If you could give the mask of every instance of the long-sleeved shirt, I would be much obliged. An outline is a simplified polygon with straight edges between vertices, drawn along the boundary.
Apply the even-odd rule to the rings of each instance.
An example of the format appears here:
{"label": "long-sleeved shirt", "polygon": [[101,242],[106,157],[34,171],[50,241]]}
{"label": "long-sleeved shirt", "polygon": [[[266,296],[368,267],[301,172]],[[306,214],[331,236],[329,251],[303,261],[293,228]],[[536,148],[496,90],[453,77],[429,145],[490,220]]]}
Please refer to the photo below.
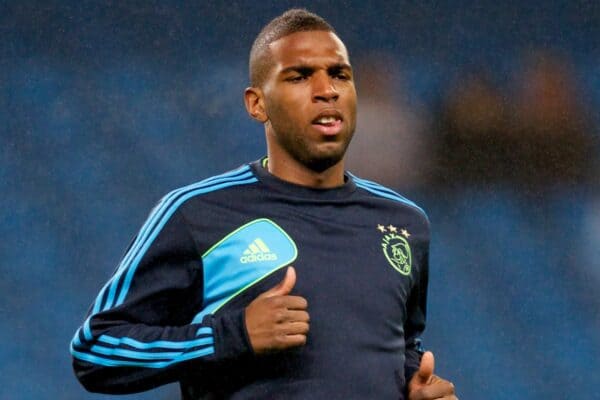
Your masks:
{"label": "long-sleeved shirt", "polygon": [[[428,274],[429,221],[420,207],[389,189],[346,173],[344,185],[333,189],[316,189],[288,183],[270,174],[259,160],[232,171],[168,193],[155,207],[129,247],[111,279],[104,285],[70,344],[77,378],[88,390],[109,393],[133,393],[178,380],[184,399],[219,398],[244,399],[268,398],[403,399],[407,381],[418,368],[421,353],[419,336],[424,331]],[[245,326],[244,309],[256,297],[282,280],[287,266],[294,265],[298,279],[292,293],[307,299],[311,326],[304,346],[265,355],[254,355]]]}

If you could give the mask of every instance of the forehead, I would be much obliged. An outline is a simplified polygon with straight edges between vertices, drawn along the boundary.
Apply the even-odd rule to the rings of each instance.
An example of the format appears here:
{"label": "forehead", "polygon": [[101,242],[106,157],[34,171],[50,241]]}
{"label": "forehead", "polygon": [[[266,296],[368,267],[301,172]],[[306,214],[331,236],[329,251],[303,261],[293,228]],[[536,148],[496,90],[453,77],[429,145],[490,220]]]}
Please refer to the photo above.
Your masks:
{"label": "forehead", "polygon": [[276,70],[282,69],[290,66],[302,64],[343,63],[349,64],[348,53],[342,41],[334,33],[326,31],[306,31],[291,34],[272,42],[269,46],[271,52],[272,60]]}

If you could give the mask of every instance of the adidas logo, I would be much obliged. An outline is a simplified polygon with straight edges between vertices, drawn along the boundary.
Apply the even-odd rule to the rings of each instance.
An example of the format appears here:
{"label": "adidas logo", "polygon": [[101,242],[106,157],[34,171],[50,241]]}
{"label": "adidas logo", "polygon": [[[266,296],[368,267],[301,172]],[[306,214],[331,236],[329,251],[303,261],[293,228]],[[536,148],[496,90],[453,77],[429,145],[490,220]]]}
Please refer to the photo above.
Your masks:
{"label": "adidas logo", "polygon": [[251,263],[269,261],[277,260],[277,255],[271,252],[269,248],[260,238],[256,238],[248,247],[243,253],[243,256],[239,259],[242,264]]}

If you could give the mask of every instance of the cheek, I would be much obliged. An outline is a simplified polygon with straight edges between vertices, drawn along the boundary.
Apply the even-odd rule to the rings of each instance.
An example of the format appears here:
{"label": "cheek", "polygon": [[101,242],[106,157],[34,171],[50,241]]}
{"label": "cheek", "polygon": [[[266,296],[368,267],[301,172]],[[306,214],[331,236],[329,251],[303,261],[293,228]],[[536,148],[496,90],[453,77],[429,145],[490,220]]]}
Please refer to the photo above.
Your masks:
{"label": "cheek", "polygon": [[350,91],[349,91],[348,95],[346,98],[346,106],[352,119],[353,124],[356,120],[357,106],[357,98],[356,93],[354,90]]}
{"label": "cheek", "polygon": [[355,89],[352,85],[352,87],[348,88],[345,98],[347,103],[349,107],[350,108],[355,111],[356,110],[357,98],[357,94]]}
{"label": "cheek", "polygon": [[297,101],[297,99],[289,96],[282,96],[278,97],[272,97],[266,104],[266,109],[269,119],[275,124],[288,126],[291,125],[297,125],[302,119],[301,117],[303,113],[301,102]]}

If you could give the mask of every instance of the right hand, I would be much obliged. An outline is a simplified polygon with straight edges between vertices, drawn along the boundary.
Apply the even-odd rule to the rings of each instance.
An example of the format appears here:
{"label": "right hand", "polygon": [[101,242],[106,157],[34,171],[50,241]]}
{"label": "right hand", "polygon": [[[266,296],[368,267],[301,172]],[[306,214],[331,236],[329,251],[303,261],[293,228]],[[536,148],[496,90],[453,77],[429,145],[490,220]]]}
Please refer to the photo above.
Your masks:
{"label": "right hand", "polygon": [[418,371],[413,376],[408,385],[408,400],[458,400],[455,393],[454,385],[450,382],[434,374],[434,370],[435,360],[432,352],[428,351],[423,354]]}
{"label": "right hand", "polygon": [[306,336],[309,330],[309,315],[307,311],[307,301],[303,297],[289,295],[297,281],[294,267],[288,267],[284,279],[276,286],[261,294],[246,307],[245,314],[245,322],[250,341],[255,354],[260,354],[304,345],[307,340]]}

